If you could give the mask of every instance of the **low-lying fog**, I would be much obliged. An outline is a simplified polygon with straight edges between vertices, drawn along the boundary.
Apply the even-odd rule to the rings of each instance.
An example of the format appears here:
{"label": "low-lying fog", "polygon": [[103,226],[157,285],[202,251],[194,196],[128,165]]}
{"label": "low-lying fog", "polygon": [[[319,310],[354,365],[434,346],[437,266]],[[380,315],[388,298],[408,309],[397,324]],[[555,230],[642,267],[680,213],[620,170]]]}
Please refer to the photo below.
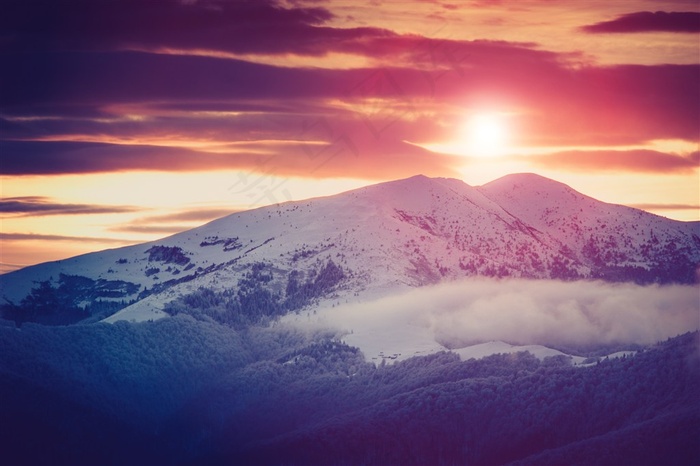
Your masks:
{"label": "low-lying fog", "polygon": [[342,305],[317,311],[315,315],[297,316],[294,321],[305,326],[329,326],[349,333],[342,338],[350,345],[359,347],[368,359],[400,354],[399,359],[449,348],[460,348],[485,341],[499,340],[514,344],[537,344],[546,346],[591,347],[615,344],[649,344],[700,328],[700,290],[699,286],[613,284],[595,281],[564,282],[549,280],[526,280],[518,279],[496,280],[478,278],[419,288],[369,302]]}

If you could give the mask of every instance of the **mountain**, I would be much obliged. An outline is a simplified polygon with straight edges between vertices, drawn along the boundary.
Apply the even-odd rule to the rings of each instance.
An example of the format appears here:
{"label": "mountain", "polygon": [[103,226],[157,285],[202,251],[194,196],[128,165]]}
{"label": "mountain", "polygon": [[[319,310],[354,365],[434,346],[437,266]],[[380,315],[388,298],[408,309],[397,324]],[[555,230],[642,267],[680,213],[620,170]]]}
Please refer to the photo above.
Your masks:
{"label": "mountain", "polygon": [[[314,304],[360,301],[389,294],[399,290],[470,276],[572,279],[596,279],[645,283],[695,283],[700,262],[700,222],[674,221],[636,209],[600,202],[556,181],[532,174],[509,175],[480,187],[472,187],[458,180],[420,176],[366,187],[332,196],[273,205],[230,215],[196,228],[154,242],[98,252],[29,267],[0,276],[5,315],[19,321],[35,320],[53,323],[92,321],[111,315],[108,320],[146,320],[160,318],[167,303],[205,288],[221,293],[238,289],[237,303],[265,308],[260,312],[278,314]],[[49,316],[61,308],[62,315]]]}
{"label": "mountain", "polygon": [[533,175],[512,175],[477,188],[456,180],[419,177],[371,186],[335,196],[283,204],[237,213],[162,240],[47,263],[0,276],[4,303],[0,332],[0,425],[13,427],[0,435],[4,464],[378,464],[700,464],[700,408],[697,395],[700,373],[697,286],[639,286],[634,283],[694,283],[700,258],[699,224],[673,221],[630,208],[602,203],[559,183]]}

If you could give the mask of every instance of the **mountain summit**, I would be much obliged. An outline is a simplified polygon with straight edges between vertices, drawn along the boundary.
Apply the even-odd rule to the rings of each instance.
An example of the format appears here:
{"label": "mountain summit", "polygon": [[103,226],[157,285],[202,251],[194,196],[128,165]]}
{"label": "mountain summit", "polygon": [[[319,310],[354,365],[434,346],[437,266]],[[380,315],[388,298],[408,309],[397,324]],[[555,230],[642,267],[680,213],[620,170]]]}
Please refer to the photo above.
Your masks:
{"label": "mountain summit", "polygon": [[560,183],[531,173],[505,176],[478,188],[458,180],[420,176],[374,185],[327,197],[284,203],[233,214],[196,228],[153,242],[95,253],[29,267],[0,277],[6,312],[18,313],[45,298],[55,306],[89,310],[93,320],[125,307],[108,320],[158,318],[167,302],[202,288],[224,291],[243,288],[259,301],[263,291],[287,310],[330,300],[358,300],[385,295],[395,290],[469,276],[607,280],[643,283],[696,283],[700,254],[700,222],[679,222],[628,207],[603,203]]}

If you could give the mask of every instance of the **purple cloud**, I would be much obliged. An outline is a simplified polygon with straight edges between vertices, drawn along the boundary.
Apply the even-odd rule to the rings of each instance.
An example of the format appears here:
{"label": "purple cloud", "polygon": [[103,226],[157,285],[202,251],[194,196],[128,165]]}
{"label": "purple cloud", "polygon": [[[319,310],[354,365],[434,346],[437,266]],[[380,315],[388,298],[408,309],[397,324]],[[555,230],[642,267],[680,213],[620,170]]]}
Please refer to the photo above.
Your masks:
{"label": "purple cloud", "polygon": [[192,225],[124,225],[109,228],[110,231],[117,232],[127,233],[148,234],[169,235],[181,232],[192,228]]}
{"label": "purple cloud", "polygon": [[138,211],[143,209],[132,206],[112,206],[88,204],[80,204],[60,203],[55,201],[50,198],[41,196],[24,196],[0,199],[0,214],[5,214],[27,216],[66,215],[80,215],[103,214],[125,213]]}
{"label": "purple cloud", "polygon": [[127,244],[136,244],[142,242],[138,240],[127,240],[114,238],[96,237],[74,236],[38,234],[26,233],[8,233],[0,232],[0,240],[7,241],[60,241],[83,242],[108,243],[112,243],[124,245]]}
{"label": "purple cloud", "polygon": [[[98,173],[137,170],[164,171],[204,171],[232,169],[263,173],[273,173],[278,176],[333,177],[355,176],[371,179],[390,179],[394,177],[410,176],[418,172],[430,175],[454,176],[455,172],[450,167],[455,164],[454,157],[434,153],[400,141],[378,140],[365,130],[363,136],[349,136],[343,133],[327,133],[330,137],[328,143],[314,144],[297,143],[269,154],[241,153],[212,153],[169,147],[95,143],[6,141],[0,143],[0,151],[8,154],[0,168],[0,173],[7,175],[45,175],[69,173]],[[324,135],[325,129],[318,127]]]}
{"label": "purple cloud", "polygon": [[165,148],[149,146],[70,142],[0,141],[0,151],[4,154],[0,172],[5,175],[44,175],[68,173],[92,173],[141,169],[157,170],[159,165],[164,166],[171,165],[174,170],[195,168],[198,164],[196,160],[196,153],[187,149]]}
{"label": "purple cloud", "polygon": [[216,219],[230,214],[234,212],[230,209],[203,208],[205,209],[182,210],[168,214],[142,217],[128,223],[111,227],[110,231],[120,232],[146,234],[172,234],[192,228],[192,222],[199,223]]}
{"label": "purple cloud", "polygon": [[688,173],[700,168],[696,153],[686,156],[671,154],[650,150],[633,150],[623,151],[601,150],[599,151],[567,151],[533,157],[531,160],[543,166],[569,170],[608,171],[626,171],[660,173]]}
{"label": "purple cloud", "polygon": [[30,2],[10,2],[3,10],[0,28],[4,33],[4,45],[14,50],[118,50],[138,48],[166,48],[220,50],[241,53],[283,53],[297,47],[313,47],[307,33],[315,25],[320,25],[334,16],[326,9],[317,7],[283,8],[273,1],[257,0],[226,1],[212,0],[193,2],[182,2],[175,0],[146,1],[132,0],[97,2],[86,0],[57,1],[51,0],[38,0]]}
{"label": "purple cloud", "polygon": [[626,14],[609,21],[600,22],[582,27],[583,30],[590,33],[627,33],[650,32],[662,32],[691,33],[700,32],[700,13],[694,12],[668,12],[660,11],[654,12],[645,11]]}
{"label": "purple cloud", "polygon": [[144,217],[138,220],[140,223],[166,223],[183,221],[186,222],[194,222],[207,221],[225,216],[237,212],[230,209],[217,209],[211,208],[209,209],[197,209],[180,211],[168,214]]}

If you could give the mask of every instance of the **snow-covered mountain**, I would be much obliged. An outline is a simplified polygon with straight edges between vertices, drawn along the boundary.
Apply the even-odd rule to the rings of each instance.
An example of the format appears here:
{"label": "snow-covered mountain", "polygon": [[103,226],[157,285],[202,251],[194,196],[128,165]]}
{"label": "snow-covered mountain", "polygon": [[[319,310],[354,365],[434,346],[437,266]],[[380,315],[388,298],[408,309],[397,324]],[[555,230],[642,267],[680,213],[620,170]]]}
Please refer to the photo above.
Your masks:
{"label": "snow-covered mountain", "polygon": [[679,222],[627,207],[600,202],[555,181],[531,174],[509,175],[480,187],[472,187],[456,179],[418,177],[378,184],[332,196],[274,205],[229,215],[200,227],[153,242],[93,253],[30,267],[0,276],[1,296],[17,306],[43,283],[47,290],[64,291],[57,299],[80,307],[106,300],[126,307],[108,320],[160,318],[164,304],[202,287],[221,291],[241,286],[242,280],[262,279],[265,288],[277,298],[297,305],[368,300],[403,289],[469,276],[578,279],[591,278],[616,281],[696,283],[700,254],[700,222]]}

